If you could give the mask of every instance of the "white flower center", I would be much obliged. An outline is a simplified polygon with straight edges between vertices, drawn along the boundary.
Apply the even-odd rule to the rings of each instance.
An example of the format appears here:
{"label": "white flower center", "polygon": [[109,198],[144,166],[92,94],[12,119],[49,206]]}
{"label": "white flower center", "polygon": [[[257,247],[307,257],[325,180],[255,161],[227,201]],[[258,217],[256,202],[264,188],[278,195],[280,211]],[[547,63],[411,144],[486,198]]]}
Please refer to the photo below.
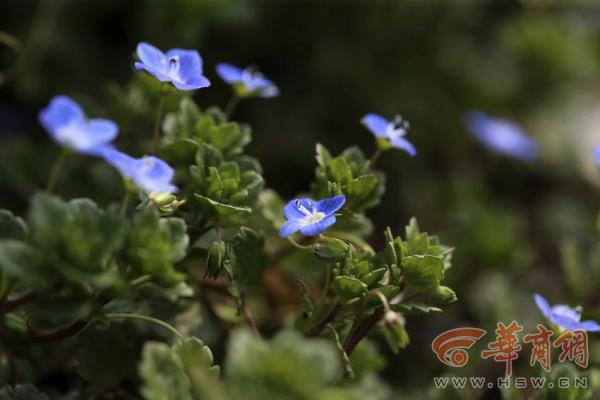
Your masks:
{"label": "white flower center", "polygon": [[324,219],[326,215],[325,213],[321,212],[315,212],[317,213],[308,216],[304,219],[307,224],[312,224],[320,221]]}
{"label": "white flower center", "polygon": [[396,116],[393,120],[389,122],[388,126],[386,128],[386,134],[390,139],[405,136],[409,128],[409,123],[400,116]]}

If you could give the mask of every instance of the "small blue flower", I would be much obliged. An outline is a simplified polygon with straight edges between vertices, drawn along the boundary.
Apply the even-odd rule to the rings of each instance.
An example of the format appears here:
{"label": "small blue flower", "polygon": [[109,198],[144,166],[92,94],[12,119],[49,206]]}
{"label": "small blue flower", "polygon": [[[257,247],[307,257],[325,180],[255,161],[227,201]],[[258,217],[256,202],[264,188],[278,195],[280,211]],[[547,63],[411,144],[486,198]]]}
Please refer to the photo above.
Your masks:
{"label": "small blue flower", "polygon": [[544,297],[538,294],[534,294],[534,299],[538,307],[547,319],[551,322],[567,330],[581,330],[593,332],[597,332],[600,331],[600,324],[593,320],[580,321],[582,312],[582,308],[580,306],[573,308],[563,304],[555,305],[551,307]]}
{"label": "small blue flower", "polygon": [[210,86],[210,82],[206,77],[202,75],[203,71],[202,59],[200,55],[196,50],[178,49],[171,49],[165,53],[153,46],[147,43],[142,42],[137,45],[137,54],[140,60],[139,62],[135,62],[135,69],[146,71],[154,76],[162,82],[170,82],[178,89],[186,91],[194,90]]}
{"label": "small blue flower", "polygon": [[105,119],[87,119],[82,109],[78,104],[68,97],[64,96],[56,96],[50,102],[48,106],[39,113],[39,120],[41,124],[46,130],[51,138],[59,144],[84,154],[97,155],[100,149],[108,145],[118,135],[118,126],[112,121]]}
{"label": "small blue flower", "polygon": [[596,145],[595,147],[594,145],[593,151],[594,157],[597,165],[598,164],[600,167],[600,145]]}
{"label": "small blue flower", "polygon": [[537,143],[528,136],[519,125],[509,120],[492,118],[480,111],[472,111],[467,114],[465,118],[465,124],[470,133],[476,137],[480,142],[493,151],[498,153],[516,158],[525,161],[531,161],[537,158],[539,151]]}
{"label": "small blue flower", "polygon": [[393,120],[389,121],[377,114],[369,113],[364,116],[361,121],[364,126],[366,127],[378,138],[384,139],[389,141],[393,147],[406,151],[410,155],[414,157],[416,154],[416,149],[409,141],[404,138],[410,127],[409,123],[400,116],[396,116]]}
{"label": "small blue flower", "polygon": [[134,158],[113,148],[105,148],[101,153],[102,157],[110,164],[116,168],[124,177],[131,180],[142,190],[153,193],[162,193],[164,192],[173,193],[177,191],[177,187],[171,183],[174,176],[174,170],[165,161],[153,156],[145,156],[139,159]]}
{"label": "small blue flower", "polygon": [[234,86],[234,88],[239,88],[239,94],[243,96],[250,96],[254,95],[265,98],[270,97],[275,97],[279,95],[279,89],[272,81],[268,79],[256,69],[253,67],[246,67],[245,69],[241,69],[230,64],[225,63],[221,63],[216,66],[216,70],[219,76],[226,82]]}
{"label": "small blue flower", "polygon": [[279,233],[279,237],[285,237],[290,235],[299,231],[306,236],[314,236],[319,234],[336,222],[335,212],[339,210],[345,203],[345,195],[338,195],[318,201],[306,198],[290,200],[284,208],[284,214],[287,220],[281,227]]}

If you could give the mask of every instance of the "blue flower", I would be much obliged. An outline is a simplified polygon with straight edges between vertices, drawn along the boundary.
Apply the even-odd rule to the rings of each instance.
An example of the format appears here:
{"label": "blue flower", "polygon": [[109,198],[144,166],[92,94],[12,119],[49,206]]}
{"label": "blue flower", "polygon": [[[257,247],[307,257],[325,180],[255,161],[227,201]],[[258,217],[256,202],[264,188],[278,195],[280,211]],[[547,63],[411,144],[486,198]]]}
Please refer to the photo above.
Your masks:
{"label": "blue flower", "polygon": [[177,187],[171,183],[174,176],[174,170],[165,161],[153,156],[145,156],[139,159],[134,158],[113,148],[105,148],[101,153],[102,157],[110,164],[116,168],[124,177],[134,182],[142,190],[153,193],[161,193],[165,192],[172,193],[177,191]]}
{"label": "blue flower", "polygon": [[54,141],[77,152],[86,154],[97,155],[100,149],[108,145],[118,135],[118,126],[112,121],[105,119],[87,119],[82,109],[78,104],[68,97],[64,96],[56,96],[50,102],[48,106],[39,113],[39,121]]}
{"label": "blue flower", "polygon": [[318,201],[306,198],[291,200],[284,208],[284,214],[287,220],[281,227],[279,233],[280,237],[285,237],[290,235],[299,231],[306,236],[314,236],[319,234],[336,222],[335,212],[339,210],[345,203],[345,195],[338,195]]}
{"label": "blue flower", "polygon": [[202,75],[203,71],[202,59],[200,55],[196,50],[176,49],[171,49],[165,53],[153,46],[146,43],[142,42],[137,45],[137,54],[140,60],[139,62],[135,62],[135,69],[146,71],[154,76],[162,82],[170,82],[178,89],[186,91],[199,89],[210,86],[210,82],[206,77]]}
{"label": "blue flower", "polygon": [[539,151],[537,143],[530,138],[522,129],[519,125],[509,120],[493,118],[479,111],[472,111],[467,114],[465,118],[465,124],[470,133],[488,148],[495,152],[525,161],[530,161],[537,158]]}
{"label": "blue flower", "polygon": [[572,308],[567,305],[559,304],[551,307],[543,296],[535,293],[534,299],[538,307],[547,319],[551,322],[567,330],[581,330],[593,332],[597,332],[600,331],[600,324],[593,320],[580,321],[582,312],[582,308],[580,306]]}
{"label": "blue flower", "polygon": [[396,116],[393,120],[389,121],[377,114],[369,113],[364,116],[361,121],[363,125],[369,129],[376,137],[389,141],[393,147],[406,151],[410,155],[414,157],[416,154],[416,149],[409,141],[404,138],[410,127],[409,123],[400,116]]}
{"label": "blue flower", "polygon": [[594,157],[597,164],[600,165],[600,145],[596,145],[595,147],[594,145],[593,151]]}
{"label": "blue flower", "polygon": [[225,63],[221,63],[216,66],[216,70],[219,76],[227,83],[233,85],[241,96],[250,96],[254,95],[265,98],[270,97],[275,97],[279,95],[279,88],[270,80],[253,67],[246,67],[245,69],[241,69],[230,64]]}

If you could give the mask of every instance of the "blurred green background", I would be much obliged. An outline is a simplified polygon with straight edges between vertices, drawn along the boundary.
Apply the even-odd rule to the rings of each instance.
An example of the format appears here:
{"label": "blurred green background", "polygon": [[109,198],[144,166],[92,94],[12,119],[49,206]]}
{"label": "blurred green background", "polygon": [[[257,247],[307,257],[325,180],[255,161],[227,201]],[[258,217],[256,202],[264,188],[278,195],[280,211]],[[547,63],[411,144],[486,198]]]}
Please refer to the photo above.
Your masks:
{"label": "blurred green background", "polygon": [[[49,167],[58,153],[37,122],[37,112],[56,94],[66,94],[80,101],[90,113],[117,119],[122,129],[116,143],[125,147],[136,137],[151,136],[151,119],[127,120],[116,113],[119,98],[127,95],[126,86],[133,76],[134,49],[143,40],[165,49],[176,47],[199,49],[212,86],[193,95],[200,107],[225,104],[231,91],[213,72],[216,62],[230,62],[240,66],[255,64],[282,89],[280,98],[248,100],[239,107],[234,118],[252,124],[254,139],[247,153],[261,160],[267,184],[288,198],[307,190],[315,172],[314,145],[320,141],[335,153],[356,143],[368,154],[375,148],[372,137],[358,122],[366,112],[404,116],[413,126],[408,136],[419,152],[414,159],[401,152],[387,152],[378,166],[389,174],[382,206],[369,212],[376,225],[373,244],[380,246],[385,225],[400,233],[411,215],[417,216],[424,231],[440,232],[443,242],[456,247],[455,267],[446,277],[460,298],[442,315],[408,321],[413,344],[398,356],[388,354],[384,378],[404,393],[420,393],[431,384],[431,377],[448,371],[430,352],[431,340],[445,329],[469,324],[493,331],[496,321],[518,320],[530,331],[541,318],[530,296],[539,291],[553,303],[584,304],[585,317],[600,318],[600,297],[595,289],[600,266],[596,218],[600,201],[597,184],[600,176],[590,150],[600,139],[600,7],[590,2],[571,3],[543,0],[462,2],[376,1],[80,1],[49,0],[45,1],[3,1],[0,7],[0,30],[16,37],[0,48],[0,207],[22,211],[36,188],[43,187]],[[518,121],[541,146],[541,159],[528,165],[490,153],[466,132],[461,121],[465,112],[473,108]],[[105,204],[116,198],[105,182],[115,181],[114,171],[91,158],[69,159],[67,177],[78,184],[59,183],[62,196],[89,196]],[[476,361],[474,367],[501,368],[490,361]],[[524,355],[517,365],[528,364]]]}

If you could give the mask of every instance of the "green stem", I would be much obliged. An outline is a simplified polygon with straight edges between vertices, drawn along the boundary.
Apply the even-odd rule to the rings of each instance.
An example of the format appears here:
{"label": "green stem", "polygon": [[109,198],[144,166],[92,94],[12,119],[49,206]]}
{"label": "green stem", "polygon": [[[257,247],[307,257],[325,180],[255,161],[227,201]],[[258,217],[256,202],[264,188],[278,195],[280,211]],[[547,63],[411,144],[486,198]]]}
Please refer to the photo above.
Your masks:
{"label": "green stem", "polygon": [[161,95],[157,109],[154,125],[153,136],[153,153],[157,152],[160,142],[160,128],[165,101],[168,93],[161,91]]}
{"label": "green stem", "polygon": [[226,106],[224,113],[227,120],[229,120],[240,100],[240,98],[235,91],[234,91]]}
{"label": "green stem", "polygon": [[312,247],[310,246],[305,246],[298,243],[288,236],[287,239],[293,246],[299,249],[304,250],[312,251]]}
{"label": "green stem", "polygon": [[46,190],[51,193],[54,188],[57,178],[63,163],[68,153],[67,149],[63,149],[58,157],[55,161],[52,167],[49,177]]}
{"label": "green stem", "polygon": [[108,319],[113,320],[121,320],[126,319],[135,320],[139,320],[151,323],[159,326],[169,331],[175,336],[182,341],[185,341],[185,337],[175,328],[171,325],[161,320],[151,317],[137,314],[129,313],[110,313],[105,315]]}
{"label": "green stem", "polygon": [[150,281],[151,281],[151,275],[146,274],[134,279],[130,282],[131,286],[135,287],[140,286]]}
{"label": "green stem", "polygon": [[131,191],[126,188],[125,189],[125,193],[121,203],[120,211],[120,215],[122,216],[125,216],[129,203],[131,199]]}
{"label": "green stem", "polygon": [[381,148],[377,147],[376,151],[372,154],[371,158],[370,158],[368,166],[372,169],[375,165],[379,159],[382,154],[383,154],[383,150]]}

